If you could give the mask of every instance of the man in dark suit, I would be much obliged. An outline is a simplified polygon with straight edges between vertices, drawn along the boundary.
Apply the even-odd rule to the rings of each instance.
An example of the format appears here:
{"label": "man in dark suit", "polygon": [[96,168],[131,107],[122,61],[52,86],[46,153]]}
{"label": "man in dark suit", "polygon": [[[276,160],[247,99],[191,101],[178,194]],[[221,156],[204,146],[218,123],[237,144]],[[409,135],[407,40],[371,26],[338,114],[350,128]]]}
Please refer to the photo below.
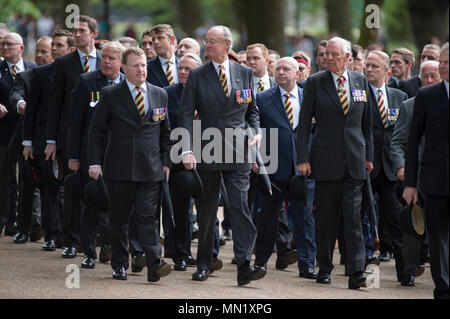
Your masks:
{"label": "man in dark suit", "polygon": [[[247,65],[253,70],[253,88],[254,92],[261,93],[266,91],[278,85],[274,79],[268,75],[269,56],[267,47],[263,44],[256,43],[247,47],[246,55]],[[276,268],[280,270],[286,269],[288,265],[297,261],[298,252],[291,245],[293,234],[289,227],[286,209],[283,205],[279,214],[278,225],[276,236],[276,241],[277,255]],[[255,186],[256,173],[252,171],[250,176],[251,186],[249,190],[249,204],[252,209],[252,215],[254,223],[257,213],[261,210],[259,199],[261,195]],[[228,212],[226,205],[224,208],[224,214]],[[225,218],[221,225],[224,229]]]}
{"label": "man in dark suit", "polygon": [[36,67],[33,63],[23,60],[22,56],[24,48],[22,37],[16,33],[8,33],[2,40],[1,44],[2,48],[2,54],[4,59],[0,64],[0,166],[0,231],[6,224],[5,231],[5,235],[15,236],[16,232],[17,185],[16,174],[17,152],[15,143],[11,143],[20,117],[15,106],[10,105],[9,96],[17,74],[24,71]]}
{"label": "man in dark suit", "polygon": [[[404,265],[401,247],[402,247],[402,233],[398,218],[399,203],[395,195],[395,188],[397,180],[396,173],[394,168],[391,149],[390,148],[392,136],[399,111],[400,103],[407,99],[407,95],[399,90],[387,87],[385,84],[385,79],[389,71],[389,56],[384,52],[375,50],[370,52],[366,61],[366,76],[370,86],[370,93],[372,112],[373,142],[374,140],[374,169],[371,174],[371,184],[373,193],[378,195],[380,199],[378,202],[379,214],[379,220],[382,220],[391,238],[395,256],[395,263],[398,281],[403,281],[402,277],[404,269]],[[366,195],[363,198],[362,213],[366,212],[369,205]],[[369,258],[373,256],[366,256]]]}
{"label": "man in dark suit", "polygon": [[[88,173],[89,168],[87,158],[88,130],[97,105],[99,101],[99,95],[102,88],[109,85],[115,85],[121,83],[126,77],[120,74],[120,69],[122,65],[122,55],[125,47],[118,42],[106,42],[102,48],[101,68],[93,72],[81,74],[79,79],[72,93],[72,120],[71,129],[69,135],[69,145],[68,149],[69,159],[68,167],[75,172],[79,171],[82,185],[82,190],[90,180]],[[81,244],[85,256],[82,261],[81,267],[90,269],[95,268],[95,259],[97,259],[96,246],[96,236],[98,232],[101,215],[101,210],[85,202],[83,209],[81,221]],[[110,250],[107,238],[103,238],[103,242],[101,255],[106,254],[105,250]],[[104,258],[101,258],[101,262],[105,262]]]}
{"label": "man in dark suit", "polygon": [[[287,213],[292,221],[294,237],[297,249],[293,261],[298,261],[298,266],[301,277],[312,279],[316,279],[317,275],[314,270],[314,259],[316,254],[314,222],[313,215],[314,181],[309,180],[307,184],[308,197],[304,204],[288,197],[289,183],[290,179],[296,174],[296,159],[297,155],[296,148],[298,120],[303,96],[303,90],[297,87],[296,82],[300,73],[297,61],[292,58],[286,57],[277,62],[275,70],[275,78],[279,85],[263,93],[257,94],[257,103],[260,113],[261,127],[267,129],[267,140],[271,142],[271,128],[276,128],[278,132],[277,150],[275,154],[271,153],[269,144],[266,151],[270,158],[278,158],[278,168],[275,173],[271,175],[271,179],[282,192],[277,192],[272,196],[261,194],[260,198],[261,210],[257,215],[257,220],[256,224],[258,233],[256,244],[255,258],[255,267],[266,267],[267,262],[272,253],[278,226],[278,215],[285,205],[284,200],[289,199],[289,206]],[[283,257],[283,252],[279,251],[277,260]]]}
{"label": "man in dark suit", "polygon": [[[365,286],[366,279],[363,275],[365,268],[365,254],[361,220],[361,209],[362,189],[367,172],[373,170],[373,144],[370,103],[368,99],[369,87],[366,78],[358,73],[345,70],[345,66],[351,54],[351,43],[338,37],[329,40],[327,44],[327,71],[318,73],[308,78],[304,90],[305,94],[300,114],[300,127],[298,132],[297,169],[304,175],[310,175],[316,182],[315,190],[317,237],[317,256],[319,264],[318,283],[330,284],[331,280],[330,275],[333,268],[332,259],[340,217],[342,214],[346,243],[346,262],[347,270],[350,275],[349,282],[349,289],[357,289]],[[310,153],[307,148],[313,115],[317,123]]]}
{"label": "man in dark suit", "polygon": [[[393,134],[391,145],[391,149],[393,164],[398,180],[404,184],[405,162],[411,121],[412,119],[415,101],[415,96],[401,103],[398,117]],[[404,286],[415,286],[415,277],[422,274],[425,269],[420,263],[421,244],[425,241],[420,241],[407,233],[403,233],[403,239],[402,252],[404,259],[404,274],[401,283]],[[439,61],[426,61],[421,64],[420,75],[421,82],[423,87],[441,83],[442,80],[439,73]],[[423,143],[421,143],[419,154],[423,153]],[[420,189],[420,181],[419,186]]]}
{"label": "man in dark suit", "polygon": [[150,31],[153,43],[153,47],[158,57],[148,61],[147,81],[161,88],[178,83],[177,68],[178,59],[175,54],[176,48],[175,46],[176,40],[172,27],[166,24],[155,25]]}
{"label": "man in dark suit", "polygon": [[448,129],[449,109],[449,46],[447,42],[441,49],[439,71],[444,82],[420,89],[416,97],[411,127],[411,133],[408,140],[408,147],[405,168],[405,188],[403,196],[408,204],[418,201],[417,183],[418,179],[418,148],[424,134],[425,136],[425,145],[421,160],[420,183],[426,198],[425,210],[427,234],[430,247],[430,264],[433,280],[435,284],[434,299],[449,299],[449,217],[448,213],[449,187]]}
{"label": "man in dark suit", "polygon": [[[128,48],[123,55],[123,69],[126,74],[127,80],[117,85],[103,88],[89,129],[88,149],[89,176],[96,180],[103,174],[109,191],[111,200],[110,221],[110,228],[112,251],[111,265],[114,279],[127,280],[126,269],[128,268],[127,231],[131,208],[134,206],[138,239],[144,249],[148,272],[147,281],[155,282],[170,273],[171,267],[161,259],[161,246],[159,240],[158,202],[163,179],[168,177],[170,170],[170,126],[167,117],[167,95],[165,91],[146,82],[147,68],[145,53],[141,48]],[[108,143],[105,148],[106,137],[108,137]]]}
{"label": "man in dark suit", "polygon": [[[422,86],[421,77],[418,75],[414,76],[409,79],[401,80],[399,83],[398,88],[407,94],[409,98],[415,97],[419,89]],[[422,53],[420,57],[420,62],[419,69],[421,66],[421,64],[427,61],[439,61],[440,49],[437,45],[432,44],[428,44],[424,46]]]}
{"label": "man in dark suit", "polygon": [[[30,69],[17,74],[15,81],[10,93],[10,104],[12,108],[12,112],[16,111],[21,115],[17,127],[10,143],[10,149],[14,151],[17,155],[19,171],[18,178],[18,215],[17,217],[18,231],[14,238],[14,243],[25,243],[28,239],[32,220],[33,206],[39,208],[39,201],[35,200],[39,197],[34,197],[35,188],[27,180],[21,168],[26,159],[23,157],[23,148],[22,144],[24,127],[23,122],[23,116],[25,112],[26,102],[29,98],[29,89],[31,85],[32,69]],[[53,62],[51,54],[51,37],[43,36],[36,42],[35,53],[35,62],[39,65],[44,65]],[[30,234],[30,240],[37,241],[36,235]]]}
{"label": "man in dark suit", "polygon": [[[30,82],[29,97],[24,118],[23,154],[25,159],[34,158],[37,162],[42,172],[43,170],[45,157],[44,150],[46,146],[47,134],[46,135],[48,109],[50,104],[51,88],[54,77],[54,70],[55,62],[34,68],[32,78]],[[44,242],[42,246],[43,250],[50,251],[54,251],[60,244],[61,229],[60,220],[60,213],[62,202],[61,196],[58,197],[58,186],[43,176],[41,189],[40,190],[41,206],[41,225],[45,232]],[[75,42],[72,33],[66,30],[59,29],[54,32],[52,36],[52,58],[56,59],[75,50]]]}
{"label": "man in dark suit", "polygon": [[[63,164],[63,173],[64,177],[72,172],[67,166],[68,160],[68,137],[71,121],[71,103],[72,91],[80,74],[93,71],[100,67],[100,53],[94,48],[94,42],[97,35],[97,25],[95,19],[87,16],[79,16],[75,21],[74,36],[77,49],[71,53],[56,59],[55,64],[55,76],[53,84],[47,123],[47,145],[45,149],[46,160],[55,158],[57,151],[61,155]],[[76,199],[72,200],[69,194],[65,194],[64,199],[63,218],[62,222],[64,242],[65,248],[62,254],[62,258],[74,258],[80,245],[81,201]]]}
{"label": "man in dark suit", "polygon": [[[207,32],[205,40],[205,54],[213,60],[191,71],[182,96],[178,121],[179,126],[187,129],[190,135],[189,141],[182,141],[184,150],[182,154],[184,166],[188,169],[197,168],[204,185],[204,192],[198,206],[199,241],[197,259],[197,270],[193,275],[193,280],[203,281],[207,279],[211,265],[214,229],[218,206],[221,172],[229,198],[234,198],[230,202],[231,222],[234,244],[234,249],[238,270],[237,285],[244,285],[265,275],[265,271],[254,269],[249,265],[256,237],[256,230],[251,218],[247,201],[251,163],[247,157],[247,141],[243,134],[247,123],[257,133],[249,144],[251,146],[260,143],[261,139],[258,114],[252,92],[252,70],[228,61],[228,54],[232,47],[232,35],[228,27],[214,26]],[[217,146],[211,155],[215,157],[197,165],[196,158],[201,159],[201,154],[193,154],[193,119],[196,110],[202,123],[201,130],[216,128],[220,133],[221,138],[217,137],[214,142]],[[231,139],[225,136],[225,128],[238,130]],[[207,143],[202,143],[200,149]]]}
{"label": "man in dark suit", "polygon": [[397,48],[392,51],[391,55],[390,64],[392,75],[388,82],[388,87],[399,89],[399,82],[402,80],[409,79],[410,77],[411,71],[414,66],[415,61],[415,57],[414,53],[409,50],[405,48]]}

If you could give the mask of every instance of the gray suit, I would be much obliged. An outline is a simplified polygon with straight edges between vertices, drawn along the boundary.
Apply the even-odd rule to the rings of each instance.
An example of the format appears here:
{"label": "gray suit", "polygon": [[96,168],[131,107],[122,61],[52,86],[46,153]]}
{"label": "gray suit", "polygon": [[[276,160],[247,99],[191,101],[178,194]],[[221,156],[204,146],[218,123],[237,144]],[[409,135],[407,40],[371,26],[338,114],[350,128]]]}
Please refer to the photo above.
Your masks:
{"label": "gray suit", "polygon": [[[100,99],[92,120],[88,140],[88,165],[101,165],[111,198],[110,227],[112,254],[111,266],[115,270],[121,267],[128,268],[127,231],[131,208],[134,204],[138,238],[144,249],[148,267],[157,262],[161,257],[161,246],[159,240],[158,202],[161,186],[161,181],[165,178],[163,166],[170,166],[169,154],[170,148],[170,127],[167,113],[164,119],[155,121],[152,117],[154,108],[167,108],[167,93],[162,89],[147,83],[147,90],[149,101],[149,109],[142,120],[139,114],[137,108],[126,82],[124,81],[118,85],[105,87],[101,90]],[[109,128],[108,142],[105,150],[104,142]]]}
{"label": "gray suit", "polygon": [[[316,179],[315,200],[317,207],[317,240],[319,269],[319,274],[330,274],[333,268],[332,260],[336,236],[338,229],[341,207],[344,220],[344,233],[346,240],[347,262],[347,270],[350,275],[363,272],[365,267],[365,251],[360,214],[361,208],[361,189],[366,176],[366,161],[373,162],[373,144],[370,100],[365,101],[355,101],[352,90],[364,90],[368,98],[370,89],[365,77],[355,72],[348,71],[350,91],[349,102],[349,113],[345,117],[331,72],[323,71],[308,77],[305,86],[298,133],[297,164],[309,162],[311,166],[311,178]],[[311,151],[307,148],[313,116],[317,123],[312,142]]]}
{"label": "gray suit", "polygon": [[[208,270],[211,264],[213,245],[214,228],[218,206],[221,172],[228,193],[228,197],[233,199],[230,203],[230,218],[234,243],[234,251],[238,267],[251,260],[252,252],[256,238],[256,230],[251,218],[247,202],[247,194],[249,187],[249,178],[251,166],[245,153],[243,163],[236,163],[235,157],[238,152],[234,145],[227,144],[224,133],[226,128],[238,128],[245,129],[247,124],[256,130],[260,131],[259,115],[255,105],[254,93],[250,103],[237,104],[236,92],[252,88],[252,70],[230,61],[230,73],[231,79],[230,98],[226,97],[213,63],[209,62],[195,69],[191,70],[181,100],[178,121],[179,126],[185,128],[190,132],[191,139],[189,147],[192,151],[193,116],[196,109],[202,122],[202,132],[208,128],[218,128],[222,134],[222,154],[221,161],[209,163],[198,163],[197,167],[204,186],[204,192],[198,204],[199,242],[197,260],[197,270]],[[233,160],[230,164],[225,162],[225,155],[226,151],[233,153]],[[196,154],[197,162],[201,158]]]}

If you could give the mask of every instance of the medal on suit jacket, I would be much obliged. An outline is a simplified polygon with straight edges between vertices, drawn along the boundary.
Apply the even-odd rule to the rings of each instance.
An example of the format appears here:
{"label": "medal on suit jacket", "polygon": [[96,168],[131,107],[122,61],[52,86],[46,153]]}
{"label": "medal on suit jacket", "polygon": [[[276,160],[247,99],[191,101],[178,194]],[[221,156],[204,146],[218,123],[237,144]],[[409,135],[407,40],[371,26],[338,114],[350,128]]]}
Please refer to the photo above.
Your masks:
{"label": "medal on suit jacket", "polygon": [[367,102],[366,90],[352,90],[352,93],[354,102]]}
{"label": "medal on suit jacket", "polygon": [[91,100],[89,105],[91,106],[89,107],[95,107],[99,100],[99,92],[97,91],[92,91],[91,94]]}
{"label": "medal on suit jacket", "polygon": [[250,103],[252,102],[252,98],[251,89],[246,89],[248,90],[237,91],[236,94],[236,100],[238,104],[245,104]]}
{"label": "medal on suit jacket", "polygon": [[157,108],[153,110],[153,114],[152,118],[155,122],[160,120],[164,120],[167,112],[167,108]]}
{"label": "medal on suit jacket", "polygon": [[399,114],[399,108],[388,108],[388,120],[391,122],[396,122]]}

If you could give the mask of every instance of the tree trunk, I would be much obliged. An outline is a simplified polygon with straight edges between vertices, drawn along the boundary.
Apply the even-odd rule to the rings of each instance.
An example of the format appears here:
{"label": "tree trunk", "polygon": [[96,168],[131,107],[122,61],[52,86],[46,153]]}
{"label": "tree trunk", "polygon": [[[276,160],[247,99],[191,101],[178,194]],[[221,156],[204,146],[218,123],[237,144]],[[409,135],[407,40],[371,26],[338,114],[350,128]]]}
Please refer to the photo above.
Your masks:
{"label": "tree trunk", "polygon": [[352,42],[353,40],[351,29],[351,11],[350,6],[348,0],[326,0],[326,7],[328,14],[328,25],[330,34],[335,34],[348,40]]}
{"label": "tree trunk", "polygon": [[[372,27],[367,25],[366,21],[369,15],[373,16],[373,14],[381,14],[381,10],[384,4],[384,0],[365,0],[365,4],[363,10],[363,16],[361,24],[361,32],[359,41],[359,45],[364,48],[373,43],[377,43],[378,33],[378,27]],[[366,7],[372,4],[377,5],[379,9],[378,12],[372,13],[374,12],[366,12]],[[370,16],[368,20],[371,20]],[[382,17],[378,17],[379,20]],[[377,19],[377,17],[374,18]]]}
{"label": "tree trunk", "polygon": [[201,9],[198,0],[177,0],[176,3],[177,20],[179,24],[180,30],[186,33],[186,35],[190,37],[194,37],[196,28],[201,25],[203,21],[201,14]]}
{"label": "tree trunk", "polygon": [[240,1],[241,12],[245,18],[248,35],[248,44],[259,43],[263,43],[270,49],[277,50],[283,56],[285,53],[285,37],[284,33],[285,19],[285,6],[284,1],[262,0],[249,0],[245,1]]}
{"label": "tree trunk", "polygon": [[430,2],[419,0],[408,0],[408,8],[410,12],[412,22],[412,26],[416,44],[419,51],[421,51],[424,45],[432,43],[434,37],[440,40],[442,43],[448,40],[448,16],[449,4],[447,0],[436,0],[431,4]]}

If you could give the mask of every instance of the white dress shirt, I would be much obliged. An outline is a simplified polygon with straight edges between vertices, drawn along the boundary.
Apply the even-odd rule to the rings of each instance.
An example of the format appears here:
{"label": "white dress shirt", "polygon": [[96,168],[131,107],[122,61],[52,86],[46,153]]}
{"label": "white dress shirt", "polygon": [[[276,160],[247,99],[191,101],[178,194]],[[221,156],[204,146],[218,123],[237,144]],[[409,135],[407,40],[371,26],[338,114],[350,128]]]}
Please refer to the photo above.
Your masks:
{"label": "white dress shirt", "polygon": [[280,86],[280,91],[282,99],[282,104],[284,109],[284,105],[286,98],[283,94],[289,93],[290,95],[291,106],[293,111],[293,129],[294,129],[298,126],[299,122],[300,107],[299,94],[298,88],[296,85],[295,87],[292,91],[288,92],[285,90]]}
{"label": "white dress shirt", "polygon": [[[232,89],[230,71],[230,63],[228,58],[221,64],[217,63],[214,61],[212,61],[218,76],[219,76],[219,65],[222,65],[224,71],[227,78],[227,82],[228,90],[229,94],[231,94]],[[219,78],[220,80],[220,77]]]}
{"label": "white dress shirt", "polygon": [[177,68],[175,55],[174,54],[170,60],[158,56],[159,59],[164,72],[164,74],[166,74],[167,66],[167,62],[169,61],[171,62],[170,69],[171,69],[174,80],[174,84],[178,84],[179,83],[178,76],[177,72],[178,72]]}
{"label": "white dress shirt", "polygon": [[255,76],[253,76],[253,86],[255,91],[255,95],[258,92],[259,84],[260,79],[263,82],[264,90],[265,91],[271,88],[269,76],[267,72],[262,78],[259,78]]}
{"label": "white dress shirt", "polygon": [[94,47],[93,51],[88,54],[86,54],[77,48],[78,54],[79,54],[82,67],[82,69],[84,68],[85,58],[86,55],[89,55],[88,63],[91,71],[95,71],[97,68],[97,62],[96,57],[97,59],[97,53],[95,48]]}
{"label": "white dress shirt", "polygon": [[[144,107],[145,113],[146,115],[149,109],[149,98],[147,92],[147,86],[145,81],[140,87],[143,95],[144,97]],[[136,95],[137,97],[138,92],[135,85],[129,82],[127,78],[126,81],[126,82],[131,93],[133,98],[133,101],[135,101]]]}

